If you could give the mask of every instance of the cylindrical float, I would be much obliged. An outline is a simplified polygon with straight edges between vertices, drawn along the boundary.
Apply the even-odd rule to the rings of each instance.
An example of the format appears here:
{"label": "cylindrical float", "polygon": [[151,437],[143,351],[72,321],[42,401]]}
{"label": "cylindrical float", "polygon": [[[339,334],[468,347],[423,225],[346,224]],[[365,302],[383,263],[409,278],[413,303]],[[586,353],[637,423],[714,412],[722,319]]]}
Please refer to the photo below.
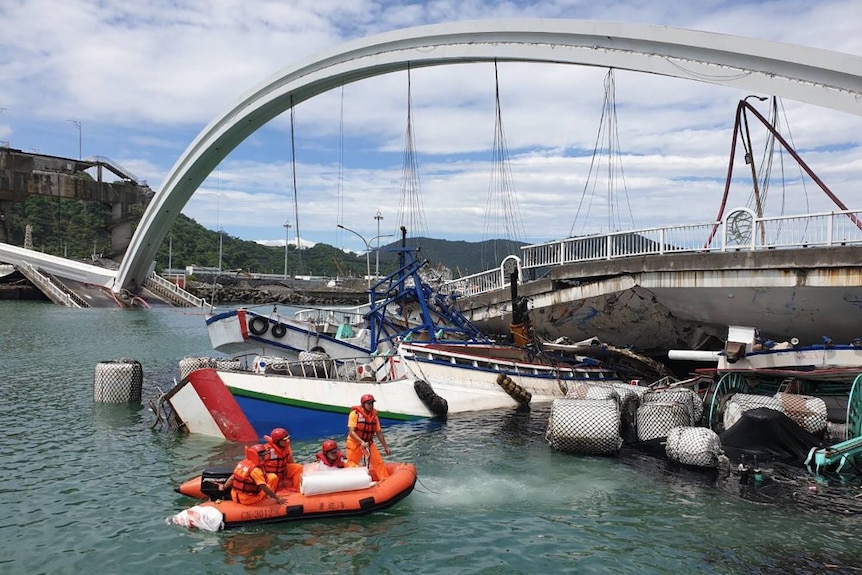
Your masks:
{"label": "cylindrical float", "polygon": [[710,429],[702,427],[674,427],[669,430],[667,438],[666,451],[669,460],[688,465],[709,468],[718,468],[719,456],[723,454],[719,436]]}
{"label": "cylindrical float", "polygon": [[96,365],[94,379],[94,401],[105,403],[120,403],[141,402],[143,375],[141,363],[135,360],[127,359],[121,359],[101,362]]}
{"label": "cylindrical float", "polygon": [[663,402],[677,402],[686,404],[690,408],[691,414],[691,420],[687,425],[694,425],[701,421],[703,413],[703,402],[699,395],[691,389],[682,387],[678,388],[670,389],[651,390],[645,393],[642,400],[644,403],[656,401]]}
{"label": "cylindrical float", "polygon": [[678,402],[663,402],[653,401],[640,404],[637,413],[637,436],[639,441],[646,441],[667,436],[670,430],[675,427],[690,426],[691,410],[689,405]]}
{"label": "cylindrical float", "polygon": [[242,364],[241,360],[237,359],[219,358],[214,358],[214,368],[222,370],[237,370],[237,371],[242,369]]}
{"label": "cylindrical float", "polygon": [[622,438],[620,434],[620,413],[617,399],[555,399],[552,404],[546,438],[551,447],[557,450],[571,453],[590,454],[616,454],[622,445]]}
{"label": "cylindrical float", "polygon": [[725,407],[723,416],[724,430],[730,429],[742,416],[745,411],[762,407],[766,407],[778,411],[782,411],[780,402],[776,397],[753,394],[736,393],[730,397]]}
{"label": "cylindrical float", "polygon": [[368,488],[373,484],[367,468],[363,467],[328,468],[315,463],[304,466],[300,490],[305,495],[314,495],[356,490]]}
{"label": "cylindrical float", "polygon": [[827,414],[827,407],[825,401],[821,398],[806,395],[777,392],[774,397],[779,401],[782,411],[792,420],[810,433],[821,434],[826,428],[828,419]]}
{"label": "cylindrical float", "polygon": [[186,379],[190,373],[199,369],[213,367],[213,359],[208,357],[185,357],[180,360],[179,365],[180,380]]}
{"label": "cylindrical float", "polygon": [[619,396],[614,388],[606,385],[595,385],[580,382],[573,385],[568,388],[565,397],[567,399],[586,399],[605,400],[610,399],[619,400]]}

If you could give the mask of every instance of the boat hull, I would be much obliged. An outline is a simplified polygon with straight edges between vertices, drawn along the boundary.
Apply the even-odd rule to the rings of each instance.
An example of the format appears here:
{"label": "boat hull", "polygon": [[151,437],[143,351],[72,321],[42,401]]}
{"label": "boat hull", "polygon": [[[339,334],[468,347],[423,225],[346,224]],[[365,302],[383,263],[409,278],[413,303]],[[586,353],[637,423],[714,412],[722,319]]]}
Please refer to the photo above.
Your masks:
{"label": "boat hull", "polygon": [[357,330],[353,338],[338,338],[336,333],[319,332],[313,323],[286,317],[258,314],[252,311],[240,308],[207,316],[206,322],[208,331],[213,349],[233,357],[244,356],[251,358],[255,356],[278,357],[296,361],[301,353],[316,347],[322,348],[332,359],[350,358],[369,355],[367,334],[362,330]]}

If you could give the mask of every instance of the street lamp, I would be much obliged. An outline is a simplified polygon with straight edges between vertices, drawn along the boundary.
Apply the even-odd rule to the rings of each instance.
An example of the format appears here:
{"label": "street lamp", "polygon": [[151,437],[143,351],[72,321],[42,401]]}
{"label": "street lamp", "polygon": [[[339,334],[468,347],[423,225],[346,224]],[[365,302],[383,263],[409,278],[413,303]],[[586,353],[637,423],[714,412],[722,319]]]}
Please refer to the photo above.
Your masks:
{"label": "street lamp", "polygon": [[[370,289],[371,285],[370,262],[370,252],[372,249],[369,242],[362,235],[355,231],[340,224],[337,224],[337,227],[354,234],[362,240],[366,248],[366,265],[367,271],[366,275],[367,279],[367,284]],[[394,234],[386,234],[384,235],[379,235],[371,238],[371,242],[382,237],[389,237]]]}
{"label": "street lamp", "polygon": [[72,123],[77,129],[79,134],[79,160],[83,159],[82,158],[82,122],[77,120],[71,120],[67,120]]}
{"label": "street lamp", "polygon": [[355,231],[340,224],[337,224],[337,227],[354,234],[362,240],[365,245],[366,249],[366,265],[367,271],[366,275],[367,279],[367,285],[370,289],[371,282],[370,269],[370,260],[369,253],[371,250],[369,244],[362,235]]}
{"label": "street lamp", "polygon": [[374,218],[377,222],[377,248],[375,256],[375,279],[379,277],[379,262],[380,234],[380,223],[383,217],[379,209]]}
{"label": "street lamp", "polygon": [[285,249],[284,272],[284,279],[287,280],[288,278],[288,253],[289,231],[291,227],[291,224],[286,222],[283,226],[285,229]]}
{"label": "street lamp", "polygon": [[223,247],[223,238],[224,230],[220,226],[219,231],[219,245],[218,268],[218,274],[221,274],[222,269]]}

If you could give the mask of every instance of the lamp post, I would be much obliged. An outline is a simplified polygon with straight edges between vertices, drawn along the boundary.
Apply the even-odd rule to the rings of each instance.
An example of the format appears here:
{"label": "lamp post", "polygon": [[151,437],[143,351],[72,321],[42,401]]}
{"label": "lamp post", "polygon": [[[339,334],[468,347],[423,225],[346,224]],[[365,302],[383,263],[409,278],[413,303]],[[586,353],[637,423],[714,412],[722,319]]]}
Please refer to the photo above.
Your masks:
{"label": "lamp post", "polygon": [[375,254],[375,278],[379,278],[379,262],[380,234],[380,223],[383,217],[379,209],[374,218],[377,222],[377,231],[378,235],[376,236],[377,240],[377,248]]}
{"label": "lamp post", "polygon": [[367,279],[367,285],[370,289],[371,282],[370,269],[370,256],[369,254],[371,250],[369,242],[365,240],[364,236],[355,231],[340,224],[337,224],[337,227],[354,234],[362,240],[365,245],[366,249],[366,267],[367,271],[366,275]]}
{"label": "lamp post", "polygon": [[[362,240],[366,248],[366,268],[367,272],[366,274],[368,287],[370,288],[371,284],[370,263],[370,252],[372,249],[369,242],[362,235],[355,231],[340,224],[337,224],[337,227],[354,234]],[[385,234],[383,235],[379,235],[371,238],[371,242],[382,237],[389,237],[394,234]]]}
{"label": "lamp post", "polygon": [[220,226],[219,231],[219,245],[218,268],[218,274],[221,274],[222,269],[223,247],[223,234],[224,230]]}
{"label": "lamp post", "polygon": [[291,227],[291,224],[286,222],[283,226],[285,229],[285,248],[284,271],[284,279],[287,280],[288,278],[288,253],[289,231]]}
{"label": "lamp post", "polygon": [[79,136],[79,160],[83,159],[82,158],[82,122],[77,120],[71,120],[67,120],[77,128]]}

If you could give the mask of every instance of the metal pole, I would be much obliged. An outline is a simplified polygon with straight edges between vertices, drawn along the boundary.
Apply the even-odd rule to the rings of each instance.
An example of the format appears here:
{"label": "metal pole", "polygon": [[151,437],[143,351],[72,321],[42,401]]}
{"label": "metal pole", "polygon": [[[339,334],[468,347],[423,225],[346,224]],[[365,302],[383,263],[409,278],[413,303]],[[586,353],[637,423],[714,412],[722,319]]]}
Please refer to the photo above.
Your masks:
{"label": "metal pole", "polygon": [[383,217],[380,211],[378,210],[375,216],[375,220],[377,220],[377,247],[375,255],[375,279],[379,278],[379,261],[380,235],[380,223]]}
{"label": "metal pole", "polygon": [[219,275],[222,270],[222,266],[223,244],[223,229],[219,227],[219,251],[218,270]]}
{"label": "metal pole", "polygon": [[82,122],[77,120],[67,120],[72,123],[77,129],[79,134],[79,160],[83,159],[82,158]]}
{"label": "metal pole", "polygon": [[367,286],[370,288],[371,284],[370,263],[370,247],[369,243],[362,235],[355,231],[340,224],[337,224],[337,227],[345,230],[352,233],[361,239],[365,245],[366,249]]}
{"label": "metal pole", "polygon": [[289,232],[290,228],[292,227],[291,224],[286,222],[283,226],[285,229],[285,247],[284,270],[284,279],[287,280],[288,278],[288,254]]}

